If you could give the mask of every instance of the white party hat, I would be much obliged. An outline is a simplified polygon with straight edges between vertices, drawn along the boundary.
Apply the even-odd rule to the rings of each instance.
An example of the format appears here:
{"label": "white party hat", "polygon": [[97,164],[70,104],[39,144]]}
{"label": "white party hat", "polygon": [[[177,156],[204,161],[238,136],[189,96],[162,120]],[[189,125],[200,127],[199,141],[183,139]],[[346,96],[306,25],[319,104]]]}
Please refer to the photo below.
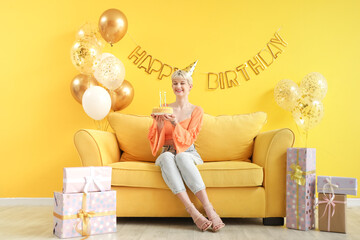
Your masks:
{"label": "white party hat", "polygon": [[196,65],[198,61],[197,59],[195,62],[191,64],[187,67],[182,70],[186,71],[191,77],[195,69]]}

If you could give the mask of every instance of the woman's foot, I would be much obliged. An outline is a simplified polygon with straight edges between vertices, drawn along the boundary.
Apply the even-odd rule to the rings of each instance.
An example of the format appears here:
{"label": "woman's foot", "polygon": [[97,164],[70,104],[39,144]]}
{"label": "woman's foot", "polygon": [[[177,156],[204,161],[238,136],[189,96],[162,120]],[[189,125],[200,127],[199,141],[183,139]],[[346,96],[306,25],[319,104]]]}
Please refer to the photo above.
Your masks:
{"label": "woman's foot", "polygon": [[212,223],[212,228],[215,233],[225,226],[225,225],[222,221],[218,214],[215,211],[215,210],[211,204],[209,204],[204,206],[204,209],[206,213],[208,218]]}
{"label": "woman's foot", "polygon": [[192,204],[187,207],[186,206],[186,211],[189,213],[197,227],[201,230],[204,231],[208,230],[212,225],[212,222],[210,221],[206,218],[195,208],[194,204]]}

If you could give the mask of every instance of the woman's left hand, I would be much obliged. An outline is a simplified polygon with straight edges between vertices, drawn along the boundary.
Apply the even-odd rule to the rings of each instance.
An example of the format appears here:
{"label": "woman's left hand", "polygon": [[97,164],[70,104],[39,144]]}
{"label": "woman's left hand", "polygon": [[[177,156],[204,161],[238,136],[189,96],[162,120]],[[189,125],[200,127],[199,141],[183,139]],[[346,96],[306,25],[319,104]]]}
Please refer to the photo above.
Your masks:
{"label": "woman's left hand", "polygon": [[171,122],[174,126],[178,123],[175,115],[174,114],[168,115],[170,114],[166,114],[164,115],[163,115],[165,120],[167,120]]}

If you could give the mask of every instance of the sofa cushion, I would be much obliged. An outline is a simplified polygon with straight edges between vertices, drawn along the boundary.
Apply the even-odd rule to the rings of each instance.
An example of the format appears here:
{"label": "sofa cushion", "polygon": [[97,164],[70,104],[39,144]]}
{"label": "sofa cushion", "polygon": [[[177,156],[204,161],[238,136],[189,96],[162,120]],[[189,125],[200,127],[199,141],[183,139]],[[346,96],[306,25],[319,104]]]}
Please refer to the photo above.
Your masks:
{"label": "sofa cushion", "polygon": [[115,132],[120,148],[123,152],[121,156],[121,161],[146,161],[155,162],[156,158],[152,155],[148,138],[148,131],[153,121],[151,117],[147,116],[141,116],[125,114],[114,112],[109,114],[108,120],[111,126]]}
{"label": "sofa cushion", "polygon": [[[195,143],[196,148],[200,155],[204,161],[215,161],[238,160],[248,161],[252,154],[253,146],[253,141],[266,121],[267,115],[263,112],[256,112],[254,113],[237,115],[223,116],[212,116],[204,113],[203,125]],[[142,161],[155,162],[159,152],[155,158],[151,153],[150,144],[147,137],[149,128],[154,120],[149,116],[141,116],[125,114],[114,112],[109,114],[108,121],[115,132],[120,148],[123,152],[121,156],[121,161]]]}
{"label": "sofa cushion", "polygon": [[249,159],[252,155],[253,149],[254,139],[258,134],[265,123],[267,119],[267,114],[264,112],[256,112],[254,113],[237,115],[221,116],[212,116],[204,113],[203,125],[195,143],[195,147],[204,161],[219,161],[238,160],[249,161]]}
{"label": "sofa cushion", "polygon": [[[250,187],[261,186],[263,182],[263,168],[253,163],[241,161],[222,161],[218,162],[206,162],[203,164],[197,166],[205,183],[206,187]],[[153,164],[155,163],[135,161],[128,161],[126,162],[120,162],[109,164],[112,168],[112,186],[142,187],[168,189],[168,188],[162,177],[160,167]]]}

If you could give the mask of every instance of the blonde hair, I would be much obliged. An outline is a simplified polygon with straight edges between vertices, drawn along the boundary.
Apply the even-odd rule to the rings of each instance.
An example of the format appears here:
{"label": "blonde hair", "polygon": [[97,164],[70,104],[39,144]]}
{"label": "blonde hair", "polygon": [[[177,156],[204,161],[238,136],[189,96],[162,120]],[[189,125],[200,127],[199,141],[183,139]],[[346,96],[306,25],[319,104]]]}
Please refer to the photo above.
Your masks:
{"label": "blonde hair", "polygon": [[175,78],[180,77],[186,80],[187,80],[187,81],[189,85],[193,85],[193,80],[191,76],[188,72],[178,69],[180,70],[177,70],[172,74],[171,79],[172,80]]}

